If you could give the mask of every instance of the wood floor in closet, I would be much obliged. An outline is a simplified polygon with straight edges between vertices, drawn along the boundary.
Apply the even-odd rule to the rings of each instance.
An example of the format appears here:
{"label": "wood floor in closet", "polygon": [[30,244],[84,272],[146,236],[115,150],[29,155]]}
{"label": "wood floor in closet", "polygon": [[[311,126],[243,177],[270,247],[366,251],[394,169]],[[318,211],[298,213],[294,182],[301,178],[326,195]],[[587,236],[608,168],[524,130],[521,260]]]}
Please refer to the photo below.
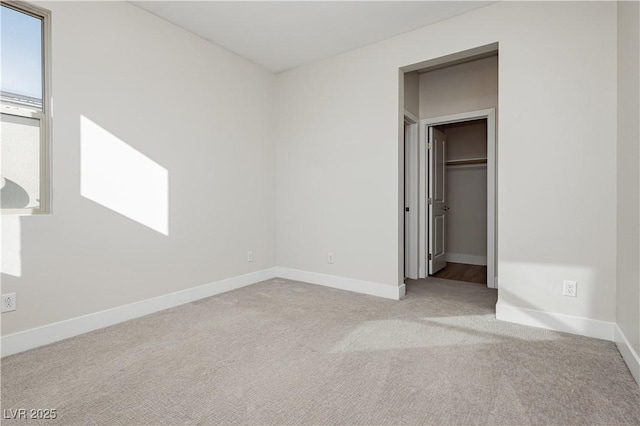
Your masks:
{"label": "wood floor in closet", "polygon": [[432,276],[440,278],[482,284],[486,284],[487,280],[487,268],[486,266],[457,263],[448,262],[446,267]]}

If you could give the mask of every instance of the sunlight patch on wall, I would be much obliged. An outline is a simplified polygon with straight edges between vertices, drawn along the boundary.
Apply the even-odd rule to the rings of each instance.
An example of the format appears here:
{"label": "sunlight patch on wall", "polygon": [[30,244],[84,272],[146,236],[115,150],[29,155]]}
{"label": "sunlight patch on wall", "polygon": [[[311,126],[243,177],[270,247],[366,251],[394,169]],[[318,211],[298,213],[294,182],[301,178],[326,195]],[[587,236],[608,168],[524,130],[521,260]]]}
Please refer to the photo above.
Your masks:
{"label": "sunlight patch on wall", "polygon": [[[603,268],[599,272],[595,267],[561,262],[559,258],[557,263],[549,262],[522,262],[503,260],[500,265],[500,302],[523,308],[548,312],[559,312],[590,318],[603,317],[603,310],[598,308],[605,305],[602,298],[608,298],[612,304],[616,293],[609,291],[602,291],[615,279],[613,271]],[[577,297],[568,297],[562,295],[564,280],[577,281]]]}
{"label": "sunlight patch on wall", "polygon": [[168,235],[168,171],[152,160],[86,117],[81,115],[81,195],[126,217],[165,235]]}
{"label": "sunlight patch on wall", "polygon": [[20,217],[6,215],[2,217],[0,229],[0,237],[1,241],[0,248],[0,272],[17,277],[21,277],[21,230]]}

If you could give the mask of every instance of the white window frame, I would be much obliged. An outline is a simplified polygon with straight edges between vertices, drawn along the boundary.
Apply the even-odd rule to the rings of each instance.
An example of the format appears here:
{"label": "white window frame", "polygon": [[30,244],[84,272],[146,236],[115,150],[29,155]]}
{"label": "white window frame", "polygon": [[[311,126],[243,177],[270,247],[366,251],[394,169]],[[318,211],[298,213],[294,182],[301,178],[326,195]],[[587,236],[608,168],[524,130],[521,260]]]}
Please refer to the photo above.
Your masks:
{"label": "white window frame", "polygon": [[1,5],[42,20],[42,69],[43,89],[42,110],[25,106],[18,106],[14,104],[2,102],[0,108],[2,114],[38,119],[40,124],[40,196],[38,208],[0,208],[2,215],[34,215],[51,213],[51,167],[50,158],[52,105],[51,100],[50,58],[51,46],[51,11],[20,1],[2,1]]}

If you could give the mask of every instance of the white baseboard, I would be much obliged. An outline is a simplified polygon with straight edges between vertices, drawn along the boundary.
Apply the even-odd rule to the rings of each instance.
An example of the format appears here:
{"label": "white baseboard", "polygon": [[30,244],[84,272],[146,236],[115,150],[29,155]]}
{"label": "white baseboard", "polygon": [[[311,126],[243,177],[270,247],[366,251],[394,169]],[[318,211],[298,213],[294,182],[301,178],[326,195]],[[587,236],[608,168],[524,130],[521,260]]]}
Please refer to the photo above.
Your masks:
{"label": "white baseboard", "polygon": [[617,324],[615,326],[615,342],[621,354],[636,382],[640,385],[640,355],[633,347]]}
{"label": "white baseboard", "polygon": [[481,256],[465,254],[450,253],[446,253],[446,261],[449,262],[476,265],[487,266],[487,256]]}
{"label": "white baseboard", "polygon": [[498,302],[496,306],[496,318],[499,320],[558,331],[580,335],[612,341],[614,340],[614,333],[615,323],[555,313],[541,311],[517,307]]}
{"label": "white baseboard", "polygon": [[275,267],[210,283],[117,307],[57,322],[0,337],[0,350],[3,357],[52,343],[170,308],[223,293],[273,278],[279,277],[396,300],[403,298],[405,294],[405,285],[395,286],[286,268]]}
{"label": "white baseboard", "polygon": [[52,343],[149,314],[257,283],[275,277],[275,268],[269,268],[251,273],[198,286],[121,306],[18,332],[1,337],[0,342],[2,357]]}
{"label": "white baseboard", "polygon": [[406,289],[405,284],[398,286],[384,284],[375,282],[365,281],[337,276],[293,269],[281,267],[276,267],[276,274],[278,277],[320,285],[333,288],[355,292],[389,299],[398,300],[404,298]]}

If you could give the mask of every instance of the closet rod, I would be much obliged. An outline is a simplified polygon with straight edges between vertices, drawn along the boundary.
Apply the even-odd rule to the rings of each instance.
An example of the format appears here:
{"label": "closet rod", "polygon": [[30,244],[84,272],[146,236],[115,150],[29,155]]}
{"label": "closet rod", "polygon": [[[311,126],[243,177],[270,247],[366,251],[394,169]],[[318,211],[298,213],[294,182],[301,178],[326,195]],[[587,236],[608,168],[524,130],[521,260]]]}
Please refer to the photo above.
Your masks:
{"label": "closet rod", "polygon": [[447,166],[462,165],[483,164],[486,164],[488,159],[484,158],[475,158],[473,159],[449,160],[446,163]]}

